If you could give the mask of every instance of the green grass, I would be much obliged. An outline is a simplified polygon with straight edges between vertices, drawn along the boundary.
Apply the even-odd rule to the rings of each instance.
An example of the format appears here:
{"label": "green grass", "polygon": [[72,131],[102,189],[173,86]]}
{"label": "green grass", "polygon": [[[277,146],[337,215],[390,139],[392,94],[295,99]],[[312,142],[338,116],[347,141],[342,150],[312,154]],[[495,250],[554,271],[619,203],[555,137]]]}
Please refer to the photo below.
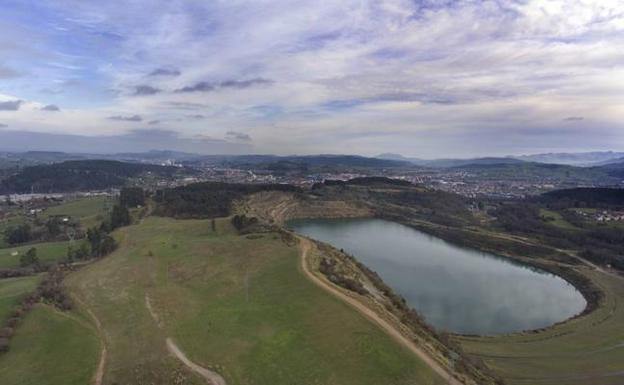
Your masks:
{"label": "green grass", "polygon": [[[210,231],[210,221],[179,221],[150,217],[141,225],[128,227],[116,233],[122,245],[116,253],[72,275],[68,281],[71,292],[82,300],[101,320],[107,339],[109,354],[104,383],[167,383],[179,366],[165,350],[165,336],[172,337],[189,358],[202,366],[216,368],[230,385],[265,384],[334,384],[338,385],[395,384],[440,384],[445,383],[416,357],[393,341],[374,325],[350,307],[313,285],[299,270],[299,249],[283,243],[277,234],[269,233],[253,240],[235,234],[226,220],[219,220],[217,234]],[[146,308],[145,293],[150,295],[154,308],[164,323],[164,330],[160,330]],[[193,383],[203,383],[201,379],[187,373],[187,380]]]}
{"label": "green grass", "polygon": [[111,197],[103,196],[97,196],[95,197],[90,197],[82,198],[62,204],[57,206],[53,206],[45,210],[42,216],[45,218],[52,216],[67,216],[79,219],[83,230],[100,224],[107,211],[113,204],[113,200]]}
{"label": "green grass", "polygon": [[458,338],[466,351],[481,358],[511,385],[553,385],[557,384],[574,385],[612,385],[624,383],[624,280],[595,271],[587,271],[588,275],[606,292],[604,305],[588,315],[540,332],[488,338],[468,337]]}
{"label": "green grass", "polygon": [[25,318],[17,329],[16,333],[11,340],[9,352],[0,356],[0,382],[4,385],[80,385],[89,384],[94,373],[99,359],[100,347],[97,335],[94,329],[73,312],[63,313],[48,305],[37,305]]}
{"label": "green grass", "polygon": [[[20,266],[20,257],[33,247],[37,248],[37,256],[42,263],[50,263],[57,262],[65,258],[66,259],[69,242],[67,241],[61,241],[57,242],[48,242],[31,244],[14,247],[0,248],[0,268],[16,268]],[[80,241],[76,241],[75,244],[78,245]]]}
{"label": "green grass", "polygon": [[35,276],[31,276],[25,277],[4,279],[0,279],[0,326],[5,319],[9,317],[10,313],[16,308],[24,297],[35,289],[39,281],[39,277]]}
{"label": "green grass", "polygon": [[561,214],[555,211],[545,209],[541,208],[540,211],[540,216],[547,218],[552,218],[553,220],[547,222],[555,226],[563,229],[570,230],[578,230],[578,228],[567,221],[563,218]]}

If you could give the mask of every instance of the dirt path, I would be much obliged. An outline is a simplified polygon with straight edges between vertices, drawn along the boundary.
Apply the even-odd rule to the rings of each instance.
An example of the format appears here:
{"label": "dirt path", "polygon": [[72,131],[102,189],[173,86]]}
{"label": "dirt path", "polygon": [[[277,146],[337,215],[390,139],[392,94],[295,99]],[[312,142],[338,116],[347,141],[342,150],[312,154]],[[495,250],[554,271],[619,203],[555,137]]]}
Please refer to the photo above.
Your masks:
{"label": "dirt path", "polygon": [[463,385],[463,383],[451,376],[449,372],[412,341],[406,337],[387,321],[380,317],[376,312],[357,300],[348,296],[342,292],[319,278],[308,269],[307,258],[309,251],[313,248],[311,240],[298,236],[301,247],[301,267],[306,276],[316,285],[347,303],[373,322],[377,324],[385,332],[396,341],[415,354],[443,379],[446,379],[449,385]]}
{"label": "dirt path", "polygon": [[89,315],[93,320],[95,324],[98,336],[99,336],[102,348],[101,349],[100,359],[95,373],[92,382],[93,385],[101,385],[103,380],[104,371],[106,363],[107,353],[106,345],[101,324],[99,320],[96,315],[92,312],[82,300],[74,296],[73,298],[82,305],[82,307]]}
{"label": "dirt path", "polygon": [[[175,343],[170,337],[166,337],[166,346],[168,351],[192,371],[198,374],[208,381],[211,385],[227,385],[226,382],[222,376],[215,372],[198,365],[190,360]],[[152,306],[149,295],[146,292],[145,297],[145,303],[149,313],[156,323],[159,329],[163,329],[163,325],[161,319],[160,319]]]}
{"label": "dirt path", "polygon": [[173,341],[171,338],[167,337],[166,339],[166,343],[168,351],[181,361],[183,364],[193,371],[205,378],[207,381],[213,385],[226,385],[225,380],[217,373],[208,369],[202,367],[196,364],[189,359],[184,354]]}

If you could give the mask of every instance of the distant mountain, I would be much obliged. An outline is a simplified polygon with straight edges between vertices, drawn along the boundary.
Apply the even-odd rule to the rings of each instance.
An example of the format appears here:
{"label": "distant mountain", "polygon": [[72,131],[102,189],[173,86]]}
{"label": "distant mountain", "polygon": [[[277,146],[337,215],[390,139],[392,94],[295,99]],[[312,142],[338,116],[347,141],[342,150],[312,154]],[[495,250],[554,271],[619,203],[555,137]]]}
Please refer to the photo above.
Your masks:
{"label": "distant mountain", "polygon": [[446,168],[455,167],[474,164],[477,165],[502,164],[514,164],[521,163],[524,161],[508,157],[490,157],[476,158],[462,159],[448,158],[428,160],[417,158],[404,157],[402,155],[390,153],[385,153],[377,156],[377,158],[391,160],[409,162],[416,165],[428,167],[441,168]]}
{"label": "distant mountain", "polygon": [[16,174],[8,177],[0,183],[0,194],[15,193],[41,193],[64,192],[98,190],[123,186],[129,178],[136,177],[149,172],[160,175],[173,175],[181,170],[176,167],[169,167],[154,165],[131,163],[107,160],[78,160],[51,164],[26,167]]}
{"label": "distant mountain", "polygon": [[517,156],[514,158],[526,161],[544,163],[561,164],[579,166],[592,166],[604,164],[612,162],[620,158],[624,158],[624,152],[603,151],[605,152],[591,152],[569,153],[551,153]]}
{"label": "distant mountain", "polygon": [[608,163],[601,166],[593,167],[593,168],[601,170],[607,173],[609,176],[624,179],[624,159],[620,158],[611,163]]}
{"label": "distant mountain", "polygon": [[535,181],[535,183],[551,183],[571,185],[605,186],[618,185],[621,181],[617,176],[610,173],[608,169],[601,167],[579,167],[567,165],[555,164],[549,164],[533,162],[519,162],[521,163],[493,164],[470,164],[453,167],[458,170],[463,170],[479,176],[483,179],[496,180],[506,179],[507,180],[514,180]]}
{"label": "distant mountain", "polygon": [[398,161],[409,162],[413,164],[420,165],[424,165],[431,161],[429,160],[422,159],[420,158],[410,157],[406,157],[399,154],[391,153],[384,153],[377,156],[375,157],[381,159]]}
{"label": "distant mountain", "polygon": [[399,160],[392,160],[349,155],[321,155],[299,156],[253,155],[242,155],[238,156],[204,156],[199,159],[200,162],[235,167],[251,167],[273,169],[281,168],[285,169],[306,168],[340,167],[353,168],[383,168],[406,167],[412,166],[410,162]]}
{"label": "distant mountain", "polygon": [[500,165],[517,164],[521,164],[525,163],[524,161],[512,158],[504,157],[483,157],[485,158],[461,159],[441,159],[430,161],[425,165],[432,167],[447,167],[445,168],[455,167],[472,166],[470,165],[479,166]]}
{"label": "distant mountain", "polygon": [[600,166],[616,168],[621,168],[624,163],[624,157],[619,157],[621,158],[610,159],[606,161],[601,162],[598,164],[596,164],[596,166]]}

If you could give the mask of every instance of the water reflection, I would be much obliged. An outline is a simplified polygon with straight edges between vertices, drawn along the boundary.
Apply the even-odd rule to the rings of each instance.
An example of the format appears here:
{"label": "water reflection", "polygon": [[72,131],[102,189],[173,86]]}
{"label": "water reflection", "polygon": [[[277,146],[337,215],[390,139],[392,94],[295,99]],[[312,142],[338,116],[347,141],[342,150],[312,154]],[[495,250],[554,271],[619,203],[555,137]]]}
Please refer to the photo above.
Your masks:
{"label": "water reflection", "polygon": [[378,219],[344,219],[336,220],[316,219],[291,221],[289,226],[300,233],[343,249],[374,270],[436,328],[465,334],[497,334],[545,327],[566,319],[582,311],[586,303],[581,294],[571,285],[559,277],[511,262],[505,259],[488,254],[455,246],[406,226]]}

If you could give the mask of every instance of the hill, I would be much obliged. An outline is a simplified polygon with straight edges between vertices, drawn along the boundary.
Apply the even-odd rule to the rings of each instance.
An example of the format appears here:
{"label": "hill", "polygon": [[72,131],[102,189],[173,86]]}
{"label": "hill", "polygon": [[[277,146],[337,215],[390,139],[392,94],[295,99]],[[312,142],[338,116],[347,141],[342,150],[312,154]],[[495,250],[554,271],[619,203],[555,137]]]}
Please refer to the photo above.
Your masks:
{"label": "hill", "polygon": [[589,166],[602,164],[611,162],[615,159],[624,157],[624,153],[620,152],[606,151],[600,152],[591,152],[569,153],[548,153],[518,156],[514,158],[530,162],[560,164],[578,166]]}
{"label": "hill", "polygon": [[320,155],[298,156],[254,155],[243,155],[239,156],[210,156],[202,157],[199,161],[205,163],[229,166],[247,167],[273,169],[330,168],[342,167],[355,168],[381,168],[408,167],[411,165],[408,161],[383,159],[351,155]]}
{"label": "hill", "polygon": [[124,185],[128,178],[135,177],[147,173],[153,173],[161,175],[172,175],[180,170],[175,167],[170,167],[105,160],[78,160],[52,164],[27,167],[15,174],[7,178],[0,183],[0,194],[15,193],[43,193],[100,190],[115,187],[120,187]]}
{"label": "hill", "polygon": [[498,179],[519,180],[532,180],[550,183],[565,184],[563,185],[570,186],[582,184],[599,185],[615,185],[620,181],[608,173],[608,171],[602,168],[587,168],[556,164],[549,164],[530,162],[522,162],[518,163],[508,163],[504,164],[498,163],[473,163],[453,167],[459,170],[464,170],[475,174],[485,179],[500,180]]}

